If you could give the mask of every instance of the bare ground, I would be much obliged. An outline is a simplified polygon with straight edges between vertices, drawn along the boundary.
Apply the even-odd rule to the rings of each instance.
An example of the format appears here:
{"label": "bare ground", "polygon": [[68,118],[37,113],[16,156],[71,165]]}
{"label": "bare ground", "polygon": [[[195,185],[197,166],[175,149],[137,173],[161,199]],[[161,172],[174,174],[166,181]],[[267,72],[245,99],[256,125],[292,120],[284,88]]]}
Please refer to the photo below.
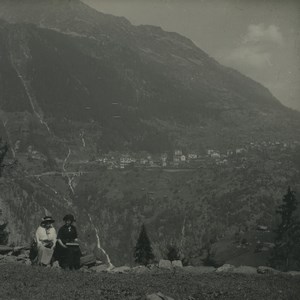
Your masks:
{"label": "bare ground", "polygon": [[191,274],[180,271],[175,273],[167,271],[143,274],[134,274],[86,273],[79,271],[64,271],[60,269],[55,269],[29,266],[17,264],[0,264],[0,299],[6,300],[11,299],[73,299],[109,299],[113,300],[122,299],[145,299],[145,295],[160,292],[175,299],[185,300],[202,299],[251,299],[274,300],[287,299],[292,300],[300,299],[300,276],[282,275],[250,275],[226,273]]}

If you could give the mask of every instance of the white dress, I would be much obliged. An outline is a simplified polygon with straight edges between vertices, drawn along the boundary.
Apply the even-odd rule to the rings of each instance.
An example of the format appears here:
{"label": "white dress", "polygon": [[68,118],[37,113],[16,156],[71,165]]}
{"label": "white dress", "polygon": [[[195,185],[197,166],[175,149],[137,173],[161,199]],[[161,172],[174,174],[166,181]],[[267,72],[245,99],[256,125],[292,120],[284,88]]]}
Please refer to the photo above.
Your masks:
{"label": "white dress", "polygon": [[[38,252],[38,262],[39,264],[48,265],[50,264],[51,260],[53,254],[57,236],[55,228],[51,225],[51,227],[47,229],[45,227],[39,226],[36,232],[36,237]],[[52,241],[53,244],[51,248],[49,248],[45,247],[46,243],[46,241]]]}

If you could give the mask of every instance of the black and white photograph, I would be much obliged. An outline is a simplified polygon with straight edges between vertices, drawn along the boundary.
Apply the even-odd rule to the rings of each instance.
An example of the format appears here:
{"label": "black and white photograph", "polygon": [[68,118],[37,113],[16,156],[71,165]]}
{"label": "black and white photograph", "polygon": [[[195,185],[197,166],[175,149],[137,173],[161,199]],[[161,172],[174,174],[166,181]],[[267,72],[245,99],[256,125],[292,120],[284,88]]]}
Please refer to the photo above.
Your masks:
{"label": "black and white photograph", "polygon": [[80,299],[89,300],[212,300],[296,300],[300,298],[300,0],[0,0],[0,300]]}

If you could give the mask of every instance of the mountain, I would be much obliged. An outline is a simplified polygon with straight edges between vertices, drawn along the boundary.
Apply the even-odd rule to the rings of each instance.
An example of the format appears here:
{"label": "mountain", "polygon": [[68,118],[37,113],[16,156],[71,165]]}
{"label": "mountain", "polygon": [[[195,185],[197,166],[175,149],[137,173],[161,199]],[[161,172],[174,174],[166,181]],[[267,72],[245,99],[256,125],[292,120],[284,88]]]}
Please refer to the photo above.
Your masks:
{"label": "mountain", "polygon": [[[100,148],[110,149],[152,150],[158,146],[157,151],[168,150],[177,146],[187,145],[192,148],[198,148],[203,144],[211,147],[229,145],[236,139],[241,144],[251,136],[255,139],[279,139],[292,133],[298,126],[299,115],[286,108],[264,87],[234,70],[222,66],[197,47],[189,40],[175,33],[169,33],[152,26],[133,26],[126,19],[103,14],[90,8],[79,1],[2,1],[0,3],[0,18],[13,23],[23,22],[35,24],[39,27],[27,26],[7,26],[12,28],[8,33],[10,46],[6,43],[6,58],[10,57],[11,63],[21,59],[23,65],[19,66],[21,74],[26,80],[40,115],[45,119],[61,119],[65,117],[72,120],[93,120],[98,122],[103,134]],[[16,102],[9,101],[11,106],[23,107],[28,100],[28,96],[23,93],[23,98],[15,95]],[[28,57],[23,60],[24,48],[28,53]],[[4,92],[2,99],[9,92]],[[8,48],[13,47],[13,52]],[[151,146],[155,142],[156,147]]]}
{"label": "mountain", "polygon": [[[102,14],[78,1],[0,0],[0,110],[1,120],[0,135],[12,146],[9,159],[18,161],[11,169],[7,169],[0,181],[1,187],[0,203],[3,211],[2,218],[10,221],[11,241],[17,242],[28,241],[43,214],[52,214],[59,223],[65,213],[70,211],[76,215],[83,244],[118,264],[132,261],[131,252],[138,234],[140,225],[144,222],[149,230],[157,256],[162,256],[167,243],[177,243],[188,255],[200,256],[201,249],[214,238],[237,231],[242,227],[253,227],[269,218],[268,225],[272,223],[273,210],[288,184],[299,182],[299,166],[294,163],[298,158],[295,148],[300,129],[300,114],[283,106],[265,87],[236,71],[221,65],[186,38],[176,33],[165,32],[160,27],[131,25],[125,18]],[[206,162],[191,170],[151,168],[106,169],[99,161],[110,160],[119,161],[123,154],[159,157],[161,153],[172,153],[176,149],[182,149],[185,153],[196,152]],[[218,165],[206,155],[208,149],[217,149],[222,152],[258,145],[249,155],[233,157],[228,164]],[[259,145],[271,145],[271,152]],[[277,144],[284,145],[277,152]]]}

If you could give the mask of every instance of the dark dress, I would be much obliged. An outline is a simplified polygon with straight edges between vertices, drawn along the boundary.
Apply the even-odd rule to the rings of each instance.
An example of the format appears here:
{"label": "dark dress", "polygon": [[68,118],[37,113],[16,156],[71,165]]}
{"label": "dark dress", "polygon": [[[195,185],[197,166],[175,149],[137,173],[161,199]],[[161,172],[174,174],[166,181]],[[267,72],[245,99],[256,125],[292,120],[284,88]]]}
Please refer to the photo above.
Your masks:
{"label": "dark dress", "polygon": [[[55,248],[54,258],[58,260],[60,266],[64,269],[68,268],[71,269],[79,269],[80,267],[80,262],[81,252],[79,246],[67,246],[67,248],[62,247],[59,243],[58,241]],[[71,225],[63,225],[59,230],[58,232],[57,239],[60,239],[65,246],[66,244],[67,243],[73,243],[77,237],[77,231],[75,226]]]}

